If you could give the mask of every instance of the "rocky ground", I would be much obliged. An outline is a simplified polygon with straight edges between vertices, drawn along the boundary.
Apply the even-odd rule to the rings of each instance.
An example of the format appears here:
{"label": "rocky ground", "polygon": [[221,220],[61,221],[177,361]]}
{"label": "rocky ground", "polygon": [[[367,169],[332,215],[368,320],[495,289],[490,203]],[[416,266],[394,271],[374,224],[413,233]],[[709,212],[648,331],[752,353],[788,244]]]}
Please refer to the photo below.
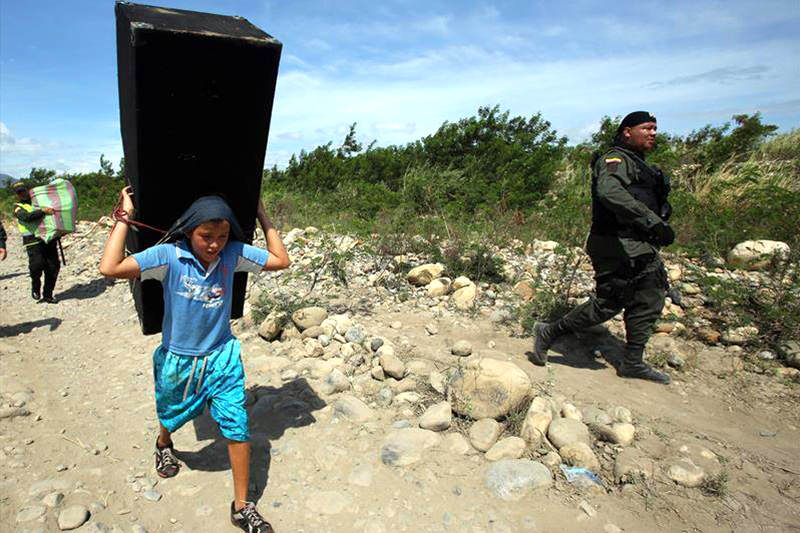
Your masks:
{"label": "rocky ground", "polygon": [[[251,278],[246,316],[233,325],[243,344],[254,450],[251,496],[279,532],[467,531],[471,532],[652,531],[791,531],[800,529],[800,479],[798,389],[792,345],[784,355],[751,349],[752,327],[720,328],[707,311],[708,297],[697,280],[701,267],[679,257],[669,259],[670,276],[684,294],[683,308],[670,303],[647,352],[654,363],[669,364],[673,383],[668,386],[617,378],[614,368],[625,333],[621,321],[555,343],[546,368],[530,365],[525,354],[531,347],[514,315],[522,302],[564,274],[554,243],[538,242],[502,250],[509,282],[489,285],[444,277],[436,264],[407,272],[401,265],[422,266],[425,257],[409,256],[384,259],[368,252],[371,244],[308,229],[287,234],[294,263],[288,272]],[[79,232],[64,239],[68,265],[61,270],[56,305],[38,304],[30,299],[25,256],[16,234],[10,235],[9,256],[0,266],[0,529],[7,531],[217,532],[234,530],[227,520],[232,488],[224,441],[207,415],[175,433],[175,444],[184,465],[177,477],[161,481],[154,471],[152,453],[156,428],[150,356],[160,338],[141,334],[127,283],[103,280],[95,270],[108,229],[104,224],[81,224]],[[584,261],[571,270],[574,300],[585,298],[591,288],[591,272]],[[704,274],[760,283],[761,272],[727,271],[721,266]]]}

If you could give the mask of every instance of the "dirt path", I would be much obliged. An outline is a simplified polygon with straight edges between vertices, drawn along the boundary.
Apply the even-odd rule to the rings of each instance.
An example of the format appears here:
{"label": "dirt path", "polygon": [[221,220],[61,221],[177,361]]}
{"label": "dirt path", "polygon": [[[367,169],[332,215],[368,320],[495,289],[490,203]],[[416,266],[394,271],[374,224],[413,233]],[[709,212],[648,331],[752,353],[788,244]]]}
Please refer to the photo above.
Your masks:
{"label": "dirt path", "polygon": [[[493,497],[485,486],[486,459],[479,452],[461,456],[435,448],[421,461],[403,468],[383,465],[379,453],[386,434],[406,421],[417,423],[407,408],[378,406],[376,418],[358,425],[333,416],[332,397],[319,394],[318,380],[307,374],[285,382],[278,372],[253,363],[274,355],[275,348],[248,331],[242,333],[249,389],[254,450],[252,491],[262,512],[279,532],[468,531],[472,532],[643,531],[800,531],[800,439],[797,389],[765,376],[732,372],[725,351],[706,350],[694,369],[681,375],[668,387],[617,378],[611,366],[586,357],[586,346],[571,338],[559,344],[548,368],[533,367],[523,356],[530,344],[481,317],[436,316],[405,306],[376,305],[370,315],[354,317],[374,335],[407,338],[416,359],[442,362],[454,340],[468,339],[483,355],[516,362],[542,391],[564,397],[576,405],[625,406],[633,412],[637,429],[636,445],[660,463],[684,443],[700,445],[716,453],[728,478],[721,496],[678,486],[659,471],[654,480],[601,490],[578,490],[557,473],[554,486],[512,503]],[[12,233],[8,259],[0,264],[0,391],[3,407],[31,413],[0,419],[0,531],[57,531],[60,512],[74,505],[84,506],[92,516],[78,531],[233,532],[227,517],[232,491],[225,446],[207,417],[181,429],[174,438],[184,466],[177,478],[160,481],[153,470],[152,450],[156,432],[150,356],[160,338],[141,335],[127,284],[107,282],[94,273],[103,239],[86,238],[70,246],[56,292],[58,305],[38,304],[30,298],[25,253]],[[433,321],[440,329],[434,337],[425,333],[425,325]],[[389,326],[402,321],[401,331]]]}

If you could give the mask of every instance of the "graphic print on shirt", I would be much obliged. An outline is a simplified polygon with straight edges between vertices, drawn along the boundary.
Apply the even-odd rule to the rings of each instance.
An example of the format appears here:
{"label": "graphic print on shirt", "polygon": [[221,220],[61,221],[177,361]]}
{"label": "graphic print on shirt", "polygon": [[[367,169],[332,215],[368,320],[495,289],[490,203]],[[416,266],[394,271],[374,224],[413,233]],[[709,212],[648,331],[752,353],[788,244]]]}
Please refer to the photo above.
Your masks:
{"label": "graphic print on shirt", "polygon": [[203,308],[210,309],[216,308],[223,305],[224,288],[218,284],[207,286],[200,283],[194,278],[188,275],[182,275],[180,279],[181,289],[176,294],[188,299],[198,301],[203,303]]}

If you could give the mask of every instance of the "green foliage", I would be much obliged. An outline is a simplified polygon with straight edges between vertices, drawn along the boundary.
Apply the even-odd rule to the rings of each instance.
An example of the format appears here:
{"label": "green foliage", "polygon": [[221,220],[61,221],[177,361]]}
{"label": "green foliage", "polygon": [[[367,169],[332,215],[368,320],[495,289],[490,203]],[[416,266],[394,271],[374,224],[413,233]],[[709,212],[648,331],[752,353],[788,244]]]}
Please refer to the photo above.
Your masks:
{"label": "green foliage", "polygon": [[442,251],[437,247],[432,260],[444,263],[446,273],[454,278],[460,276],[466,276],[476,283],[483,281],[498,283],[503,281],[503,260],[489,249],[485,244],[477,243],[465,243],[459,240],[454,240],[445,244]]}
{"label": "green foliage", "polygon": [[477,115],[454,123],[445,122],[436,133],[402,147],[392,146],[384,148],[365,147],[356,141],[355,124],[351,126],[341,146],[335,149],[330,142],[309,152],[302,151],[297,158],[293,156],[285,170],[271,169],[264,173],[268,187],[281,187],[290,192],[325,193],[331,205],[353,210],[359,218],[370,219],[383,209],[393,209],[402,204],[404,209],[418,214],[457,213],[463,216],[498,205],[504,208],[528,208],[545,194],[550,187],[565,151],[566,138],[560,137],[539,114],[529,118],[513,117],[496,107],[480,107]]}
{"label": "green foliage", "polygon": [[443,124],[436,133],[422,139],[422,149],[425,159],[436,167],[461,169],[466,177],[459,208],[468,213],[481,206],[497,204],[510,208],[526,207],[542,197],[548,190],[563,155],[566,138],[558,136],[550,127],[550,123],[537,114],[527,119],[520,117],[509,118],[509,112],[499,112],[499,106],[479,108],[478,115],[456,122]]}
{"label": "green foliage", "polygon": [[722,498],[728,495],[728,483],[729,477],[727,471],[723,470],[717,474],[708,476],[703,482],[700,488],[707,495]]}
{"label": "green foliage", "polygon": [[708,125],[701,129],[690,133],[683,142],[689,153],[693,154],[695,162],[700,164],[705,171],[712,172],[718,169],[726,162],[743,162],[749,157],[763,140],[777,130],[777,126],[762,124],[760,114],[750,115],[742,114],[731,117],[737,125],[730,133],[726,134],[730,129],[730,122],[720,127],[713,127]]}
{"label": "green foliage", "polygon": [[754,284],[711,276],[703,277],[698,281],[714,306],[716,326],[721,329],[746,325],[755,325],[759,331],[758,339],[753,342],[761,347],[777,351],[783,342],[800,338],[800,258],[800,251],[794,249],[788,258],[774,260],[766,277],[759,284]]}
{"label": "green foliage", "polygon": [[532,281],[534,298],[529,302],[520,306],[516,310],[516,317],[522,327],[523,336],[532,336],[534,324],[539,321],[550,322],[558,319],[565,315],[573,306],[569,301],[570,293],[575,285],[582,258],[575,249],[559,246],[555,251],[557,259],[550,276],[546,279],[539,277]]}

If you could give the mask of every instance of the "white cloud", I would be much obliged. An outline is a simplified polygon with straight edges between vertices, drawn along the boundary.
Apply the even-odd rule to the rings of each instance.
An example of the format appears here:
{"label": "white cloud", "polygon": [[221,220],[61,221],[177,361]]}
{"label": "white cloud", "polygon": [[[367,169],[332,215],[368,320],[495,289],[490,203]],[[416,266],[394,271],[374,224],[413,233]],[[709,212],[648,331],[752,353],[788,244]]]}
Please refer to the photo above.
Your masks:
{"label": "white cloud", "polygon": [[451,17],[447,16],[435,16],[426,19],[411,23],[411,25],[416,27],[423,32],[441,35],[446,35],[450,33],[450,27]]}
{"label": "white cloud", "polygon": [[[380,145],[403,144],[433,132],[446,120],[452,121],[474,114],[479,106],[499,104],[514,115],[528,116],[540,111],[559,132],[568,134],[573,142],[583,140],[598,128],[597,120],[604,115],[621,115],[638,108],[654,110],[666,131],[677,131],[691,110],[720,108],[736,102],[747,108],[791,99],[786,89],[782,99],[771,95],[779,87],[797,87],[800,81],[791,51],[795,46],[792,42],[773,41],[747,47],[731,48],[709,48],[685,51],[646,51],[614,56],[599,56],[570,60],[544,60],[516,57],[474,46],[451,46],[428,50],[418,57],[401,57],[394,61],[342,63],[335,76],[321,69],[290,74],[288,81],[282,76],[278,83],[272,125],[282,130],[302,132],[302,139],[291,143],[275,138],[274,148],[288,152],[310,149],[327,141],[340,142],[348,124],[358,122],[357,132],[374,135]],[[689,83],[668,83],[696,73],[713,72],[731,65],[759,66],[767,62],[774,78],[768,78],[755,70],[728,77],[726,84],[720,85],[713,75],[701,76]],[[662,81],[656,88],[644,87]]]}

